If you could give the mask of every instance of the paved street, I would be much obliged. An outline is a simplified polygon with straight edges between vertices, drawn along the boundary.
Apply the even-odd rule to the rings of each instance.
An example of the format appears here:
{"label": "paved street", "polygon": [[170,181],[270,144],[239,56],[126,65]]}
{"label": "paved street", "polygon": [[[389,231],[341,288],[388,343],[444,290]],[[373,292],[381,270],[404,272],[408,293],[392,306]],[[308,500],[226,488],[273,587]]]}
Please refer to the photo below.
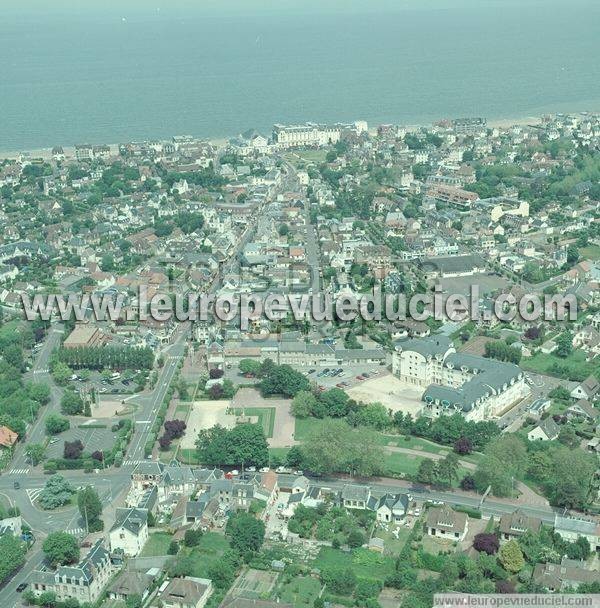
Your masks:
{"label": "paved street", "polygon": [[[45,419],[50,413],[60,412],[60,403],[62,395],[62,389],[55,384],[49,371],[49,360],[53,350],[59,346],[61,338],[64,332],[64,325],[56,324],[51,326],[41,348],[38,352],[31,370],[27,373],[26,378],[35,382],[47,384],[50,388],[50,402],[40,412],[33,424],[28,430],[27,437],[27,443],[43,443],[46,437],[45,428]],[[17,448],[11,467],[7,473],[25,475],[31,466],[24,454],[25,443],[21,442]]]}

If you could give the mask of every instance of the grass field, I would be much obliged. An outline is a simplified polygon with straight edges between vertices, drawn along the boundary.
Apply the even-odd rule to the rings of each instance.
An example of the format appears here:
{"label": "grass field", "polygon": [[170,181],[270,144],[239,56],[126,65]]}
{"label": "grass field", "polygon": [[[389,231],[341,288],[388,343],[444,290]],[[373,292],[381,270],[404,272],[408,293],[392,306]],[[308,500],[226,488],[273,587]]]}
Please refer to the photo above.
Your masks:
{"label": "grass field", "polygon": [[179,461],[184,464],[193,465],[200,464],[200,463],[196,455],[195,449],[180,449],[177,456]]}
{"label": "grass field", "polygon": [[[571,380],[580,381],[593,374],[600,375],[600,361],[586,361],[585,353],[581,350],[574,350],[568,357],[564,358],[559,357],[553,353],[549,354],[538,353],[530,358],[523,358],[520,364],[521,368],[531,371]],[[556,365],[565,370],[564,372],[559,372],[553,367]]]}
{"label": "grass field", "polygon": [[411,528],[405,527],[400,527],[397,540],[394,535],[389,531],[385,531],[384,529],[376,528],[373,533],[373,537],[377,537],[384,540],[384,555],[393,555],[397,556],[404,547],[411,533]]}
{"label": "grass field", "polygon": [[[438,444],[418,437],[377,433],[378,442],[383,447],[396,447],[416,450],[442,456],[452,451],[452,447]],[[423,457],[406,455],[401,453],[386,454],[386,466],[391,472],[409,474],[416,472]],[[312,418],[296,419],[295,438],[299,441],[303,441],[322,424],[321,420]],[[477,453],[459,457],[463,460],[477,464],[482,456]]]}
{"label": "grass field", "polygon": [[291,153],[286,155],[286,159],[296,167],[301,164],[309,164],[313,163],[318,164],[325,162],[326,156],[328,151],[325,149],[312,150],[311,149],[295,151],[292,155]]}
{"label": "grass field", "polygon": [[374,580],[384,581],[384,579],[395,571],[395,560],[391,557],[385,556],[362,548],[356,549],[351,552],[347,552],[329,547],[322,547],[317,557],[313,563],[314,567],[321,569],[345,569],[350,567],[357,577]]}
{"label": "grass field", "polygon": [[600,260],[600,246],[591,244],[586,247],[580,249],[579,252],[582,258],[591,260],[593,261]]}
{"label": "grass field", "polygon": [[[416,474],[422,461],[426,459],[425,457],[395,452],[385,454],[384,461],[385,473],[406,478],[407,477]],[[459,479],[452,484],[456,487],[462,478],[469,473],[473,473],[459,465],[457,472]]]}
{"label": "grass field", "polygon": [[208,571],[212,565],[218,560],[229,547],[228,539],[223,535],[212,532],[206,532],[202,537],[199,545],[192,550],[190,554],[193,558],[194,565],[194,569],[191,576],[202,578],[209,578]]}
{"label": "grass field", "polygon": [[283,585],[278,590],[278,597],[284,602],[297,606],[313,606],[315,599],[319,596],[321,585],[317,579],[305,577],[298,577]]}
{"label": "grass field", "polygon": [[234,408],[233,413],[237,415],[254,416],[258,417],[258,423],[262,426],[267,438],[273,438],[273,433],[275,418],[275,407],[251,407],[242,409],[240,408]]}
{"label": "grass field", "polygon": [[140,555],[142,557],[146,557],[163,556],[168,554],[168,548],[173,536],[169,534],[161,532],[157,532],[155,533],[151,533]]}

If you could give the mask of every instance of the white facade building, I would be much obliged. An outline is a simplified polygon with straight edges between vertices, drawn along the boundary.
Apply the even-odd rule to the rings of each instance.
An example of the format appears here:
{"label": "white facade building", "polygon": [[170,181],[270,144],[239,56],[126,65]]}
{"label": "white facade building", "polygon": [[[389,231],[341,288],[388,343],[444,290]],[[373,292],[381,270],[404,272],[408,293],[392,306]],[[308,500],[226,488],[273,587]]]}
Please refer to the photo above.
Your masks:
{"label": "white facade building", "polygon": [[522,370],[516,365],[464,353],[457,353],[448,338],[444,336],[433,336],[397,343],[393,357],[393,372],[401,381],[424,388],[424,414],[434,417],[460,412],[466,419],[477,421],[486,420],[497,416],[504,410],[529,394],[530,390],[525,380]]}

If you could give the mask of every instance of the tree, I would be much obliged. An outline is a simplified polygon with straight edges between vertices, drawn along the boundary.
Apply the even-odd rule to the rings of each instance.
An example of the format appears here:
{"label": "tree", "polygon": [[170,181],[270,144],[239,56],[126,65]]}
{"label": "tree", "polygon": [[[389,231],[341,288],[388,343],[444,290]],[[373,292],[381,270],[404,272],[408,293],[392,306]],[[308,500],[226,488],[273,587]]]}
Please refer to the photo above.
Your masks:
{"label": "tree", "polygon": [[40,444],[28,444],[25,450],[25,454],[31,463],[35,466],[41,462],[45,457],[45,449],[44,445]]}
{"label": "tree", "polygon": [[562,447],[553,452],[553,465],[548,483],[548,490],[550,501],[557,506],[575,509],[583,509],[587,503],[595,470],[594,457],[578,449],[570,449]]}
{"label": "tree", "polygon": [[53,377],[57,384],[64,386],[68,382],[72,375],[72,370],[64,363],[58,361],[53,365],[52,370]]}
{"label": "tree", "polygon": [[46,432],[50,435],[55,435],[65,431],[70,428],[70,423],[68,419],[58,414],[53,413],[48,416],[45,421]]}
{"label": "tree", "polygon": [[302,390],[309,390],[310,385],[308,379],[301,373],[295,370],[290,365],[281,365],[273,368],[266,373],[263,378],[260,385],[261,393],[266,396],[281,394],[285,397],[293,397]]}
{"label": "tree", "polygon": [[482,492],[490,485],[495,496],[510,496],[514,487],[514,480],[520,477],[525,472],[527,465],[527,449],[522,439],[516,435],[508,434],[500,437],[491,442],[485,449],[485,456],[478,466],[474,476],[477,489]]}
{"label": "tree", "polygon": [[172,439],[176,439],[180,438],[184,435],[186,428],[186,423],[182,420],[173,419],[164,423],[165,433],[168,437]]}
{"label": "tree", "polygon": [[291,412],[294,417],[299,418],[306,418],[312,414],[317,406],[317,399],[311,392],[302,390],[298,392],[291,402]]}
{"label": "tree", "polygon": [[344,569],[326,569],[321,574],[321,579],[324,584],[326,584],[329,591],[335,594],[342,595],[351,595],[357,583],[357,579],[354,571],[350,568]]}
{"label": "tree", "polygon": [[500,549],[498,553],[498,558],[502,566],[510,573],[517,573],[524,567],[525,561],[521,550],[517,541],[513,539],[505,543]]}
{"label": "tree", "polygon": [[264,541],[265,525],[263,521],[256,518],[250,514],[240,511],[229,518],[226,527],[226,534],[229,535],[231,547],[236,550],[241,554],[246,556],[259,550]]}
{"label": "tree", "polygon": [[21,540],[9,533],[0,534],[0,583],[2,583],[25,562],[26,549],[25,545]]}
{"label": "tree", "polygon": [[297,468],[304,468],[306,460],[302,448],[296,445],[291,447],[286,455],[285,460],[286,465],[290,467]]}
{"label": "tree", "polygon": [[573,334],[569,331],[565,331],[556,338],[555,341],[557,345],[556,353],[559,357],[563,358],[567,358],[571,354],[573,350]]}
{"label": "tree", "polygon": [[50,400],[50,388],[48,384],[42,383],[31,383],[28,387],[28,391],[30,398],[36,401],[42,405],[47,404]]}
{"label": "tree", "polygon": [[96,490],[92,486],[88,486],[78,492],[77,499],[79,512],[86,524],[88,531],[92,532],[96,532],[103,529],[103,523],[100,518],[102,513],[102,503]]}
{"label": "tree", "polygon": [[64,441],[64,458],[67,459],[75,460],[80,458],[83,452],[84,448],[83,444],[80,440],[76,440],[72,442]]}
{"label": "tree", "polygon": [[168,555],[176,555],[179,551],[179,545],[177,541],[175,540],[171,540],[168,547],[167,551]]}
{"label": "tree", "polygon": [[211,368],[209,372],[209,378],[212,379],[219,379],[223,377],[224,373],[225,372],[221,369],[217,368]]}
{"label": "tree", "polygon": [[472,453],[473,449],[472,443],[470,439],[466,437],[461,437],[455,442],[454,447],[454,451],[458,454],[464,455]]}
{"label": "tree", "polygon": [[42,547],[45,554],[52,567],[60,565],[66,565],[75,563],[79,560],[80,554],[79,544],[74,536],[65,532],[53,532],[48,535],[44,542]]}
{"label": "tree", "polygon": [[77,415],[83,413],[84,404],[82,399],[80,395],[70,390],[66,390],[61,400],[61,409],[64,414],[71,415]]}
{"label": "tree", "polygon": [[251,359],[242,359],[239,364],[239,368],[242,373],[251,375],[256,377],[260,373],[261,365],[259,362]]}
{"label": "tree", "polygon": [[382,448],[379,444],[377,436],[372,430],[362,427],[352,428],[345,421],[336,419],[325,419],[307,438],[303,446],[303,451],[307,468],[317,473],[345,472],[362,476],[371,476],[380,472],[384,460]]}
{"label": "tree", "polygon": [[347,543],[350,548],[357,548],[362,546],[365,542],[365,536],[359,529],[355,528],[348,535]]}
{"label": "tree", "polygon": [[185,531],[184,540],[184,545],[189,548],[197,546],[200,542],[203,535],[202,530],[198,529],[189,529]]}
{"label": "tree", "polygon": [[480,533],[475,535],[473,543],[473,546],[477,551],[484,552],[489,555],[493,555],[498,551],[499,547],[499,540],[496,534],[492,533]]}
{"label": "tree", "polygon": [[572,449],[577,448],[580,442],[580,439],[576,433],[575,429],[571,424],[566,424],[561,427],[558,437],[558,441],[562,444]]}
{"label": "tree", "polygon": [[164,451],[168,451],[170,449],[172,441],[170,437],[169,436],[165,434],[159,438],[159,443],[160,449]]}
{"label": "tree", "polygon": [[48,480],[39,496],[39,503],[44,509],[51,510],[55,509],[69,503],[74,492],[74,490],[69,482],[65,478],[60,475],[53,475]]}
{"label": "tree", "polygon": [[436,483],[437,479],[437,467],[435,461],[428,458],[426,458],[421,461],[416,476],[417,480],[421,483],[430,484]]}
{"label": "tree", "polygon": [[217,425],[209,429],[201,430],[196,443],[196,449],[198,458],[202,463],[210,465],[255,466],[265,466],[269,459],[268,446],[262,426],[257,424],[240,424],[229,430]]}
{"label": "tree", "polygon": [[461,481],[460,484],[461,489],[465,490],[466,491],[471,491],[475,489],[476,487],[475,479],[470,475],[465,475]]}
{"label": "tree", "polygon": [[441,460],[437,464],[437,473],[438,479],[444,481],[450,485],[451,485],[453,481],[458,479],[458,468],[459,464],[458,457],[455,452],[450,452]]}
{"label": "tree", "polygon": [[376,402],[361,407],[354,413],[353,422],[357,425],[362,425],[373,428],[378,431],[382,431],[390,427],[392,421],[391,420],[387,408],[380,403]]}
{"label": "tree", "polygon": [[313,415],[314,415],[320,418],[326,417],[339,418],[346,416],[349,409],[348,407],[349,397],[346,392],[339,388],[336,387],[323,392],[319,397],[318,403],[313,410]]}

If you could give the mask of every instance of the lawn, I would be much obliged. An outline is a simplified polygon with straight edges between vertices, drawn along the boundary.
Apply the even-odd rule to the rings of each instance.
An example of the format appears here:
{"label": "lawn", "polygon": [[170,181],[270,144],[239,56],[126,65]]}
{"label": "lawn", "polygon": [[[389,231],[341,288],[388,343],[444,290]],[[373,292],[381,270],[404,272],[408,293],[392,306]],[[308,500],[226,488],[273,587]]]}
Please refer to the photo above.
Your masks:
{"label": "lawn", "polygon": [[384,555],[393,555],[397,556],[403,549],[411,533],[412,528],[402,526],[398,528],[398,539],[392,534],[391,530],[395,529],[395,524],[389,524],[389,531],[376,527],[373,532],[373,537],[384,539]]}
{"label": "lawn", "polygon": [[194,561],[194,569],[191,576],[202,578],[209,578],[208,572],[210,568],[223,554],[230,547],[228,539],[224,535],[213,532],[206,532],[202,537],[199,545],[191,551],[191,555]]}
{"label": "lawn", "polygon": [[251,408],[235,408],[232,412],[236,415],[254,416],[258,418],[257,423],[262,426],[267,438],[272,438],[275,418],[275,407],[253,407]]}
{"label": "lawn", "polygon": [[[417,456],[395,452],[391,453],[386,453],[384,457],[384,465],[386,473],[405,478],[416,474],[421,463],[426,457]],[[458,485],[461,479],[470,472],[466,468],[459,466],[457,471],[458,479],[453,485]]]}
{"label": "lawn", "polygon": [[163,556],[168,554],[168,550],[172,537],[171,535],[163,532],[158,532],[154,533],[151,533],[139,557],[146,557]]}
{"label": "lawn", "polygon": [[283,585],[278,590],[278,596],[282,602],[286,602],[295,606],[313,606],[315,599],[319,596],[321,585],[317,579],[305,577],[298,577]]}
{"label": "lawn", "polygon": [[586,361],[585,353],[581,350],[574,350],[568,357],[564,358],[559,357],[553,353],[549,354],[538,353],[532,357],[522,359],[520,366],[524,369],[538,373],[576,381],[581,381],[594,373],[597,377],[600,373],[600,361]]}
{"label": "lawn", "polygon": [[306,150],[295,151],[293,154],[286,155],[287,160],[295,166],[304,163],[311,164],[309,163],[321,164],[325,162],[326,156],[328,151],[325,149],[312,150],[311,148]]}
{"label": "lawn", "polygon": [[181,463],[189,465],[196,465],[200,463],[196,455],[196,449],[179,449],[177,453],[177,458]]}
{"label": "lawn", "polygon": [[305,419],[296,418],[295,423],[295,429],[294,438],[299,441],[305,441],[309,435],[320,427],[322,423],[322,420],[310,417]]}
{"label": "lawn", "polygon": [[313,562],[313,566],[320,569],[345,569],[350,567],[357,577],[367,579],[383,581],[395,571],[395,558],[388,557],[366,549],[361,548],[348,552],[328,547],[322,547],[317,557]]}
{"label": "lawn", "polygon": [[178,404],[174,413],[174,418],[177,419],[186,420],[190,410],[192,406],[192,402],[184,402],[180,401]]}
{"label": "lawn", "polygon": [[600,260],[600,246],[592,244],[580,249],[579,252],[582,258],[591,260],[593,261]]}
{"label": "lawn", "polygon": [[271,458],[275,458],[282,462],[284,462],[288,452],[290,448],[269,448],[269,454]]}
{"label": "lawn", "polygon": [[[382,446],[397,447],[416,450],[437,455],[444,455],[452,451],[452,447],[434,443],[426,439],[410,436],[377,433],[378,442]],[[386,467],[393,471],[408,473],[415,472],[423,458],[400,453],[394,453],[385,455]],[[303,441],[323,423],[320,419],[310,418],[295,420],[295,438],[299,441]],[[460,459],[477,464],[481,457],[480,453],[475,453],[459,457]]]}

